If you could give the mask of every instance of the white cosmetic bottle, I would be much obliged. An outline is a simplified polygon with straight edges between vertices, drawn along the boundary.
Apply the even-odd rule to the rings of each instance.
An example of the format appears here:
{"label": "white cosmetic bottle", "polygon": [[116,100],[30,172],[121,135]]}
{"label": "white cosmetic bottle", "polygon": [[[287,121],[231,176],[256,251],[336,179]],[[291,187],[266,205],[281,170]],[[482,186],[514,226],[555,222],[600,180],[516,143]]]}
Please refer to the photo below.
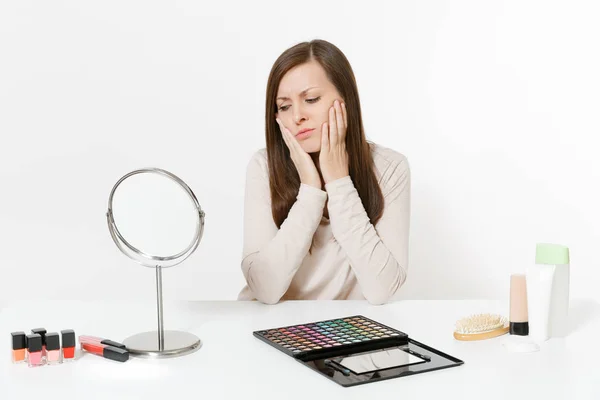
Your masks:
{"label": "white cosmetic bottle", "polygon": [[536,260],[535,264],[527,268],[526,277],[529,326],[529,335],[535,342],[542,342],[554,337],[565,337],[568,331],[569,288],[570,280],[570,270],[569,249],[562,245],[543,243],[536,245]]}

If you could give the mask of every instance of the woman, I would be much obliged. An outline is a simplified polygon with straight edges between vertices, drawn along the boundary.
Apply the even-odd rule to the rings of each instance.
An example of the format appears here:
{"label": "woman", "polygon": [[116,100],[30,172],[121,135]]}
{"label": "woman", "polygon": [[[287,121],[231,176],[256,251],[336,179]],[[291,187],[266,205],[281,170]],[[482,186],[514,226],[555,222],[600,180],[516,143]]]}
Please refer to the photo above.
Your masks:
{"label": "woman", "polygon": [[242,269],[247,284],[239,294],[238,300],[257,300],[269,304],[295,299],[364,299],[373,304],[383,304],[390,300],[405,281],[408,263],[410,200],[410,171],[406,157],[395,151],[366,141],[362,121],[358,91],[352,69],[344,54],[335,46],[322,39],[298,44],[285,51],[276,61],[269,76],[266,97],[266,148],[255,153],[247,167],[244,219],[244,239]]}

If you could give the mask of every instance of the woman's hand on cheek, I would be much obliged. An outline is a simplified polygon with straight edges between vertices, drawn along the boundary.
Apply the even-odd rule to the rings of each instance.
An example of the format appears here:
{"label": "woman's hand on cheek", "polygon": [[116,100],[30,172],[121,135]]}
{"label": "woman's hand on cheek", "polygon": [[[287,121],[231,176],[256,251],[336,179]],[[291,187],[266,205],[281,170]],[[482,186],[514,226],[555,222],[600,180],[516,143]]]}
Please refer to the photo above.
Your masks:
{"label": "woman's hand on cheek", "polygon": [[291,132],[284,126],[282,120],[276,119],[277,123],[278,123],[285,143],[289,150],[291,158],[296,168],[300,178],[301,183],[312,186],[319,189],[322,189],[321,180],[317,169],[310,155],[304,151]]}
{"label": "woman's hand on cheek", "polygon": [[345,104],[335,100],[333,105],[329,110],[329,123],[323,123],[321,139],[322,140],[319,161],[321,171],[325,184],[347,176],[349,175],[348,157],[345,139],[346,139],[347,119]]}

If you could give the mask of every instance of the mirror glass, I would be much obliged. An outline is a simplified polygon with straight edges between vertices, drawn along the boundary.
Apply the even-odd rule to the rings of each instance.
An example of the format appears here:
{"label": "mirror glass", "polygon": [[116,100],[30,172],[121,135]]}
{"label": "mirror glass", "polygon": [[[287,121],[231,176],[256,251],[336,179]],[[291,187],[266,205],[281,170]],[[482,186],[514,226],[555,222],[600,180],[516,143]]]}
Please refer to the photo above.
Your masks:
{"label": "mirror glass", "polygon": [[384,369],[410,365],[418,363],[423,363],[426,361],[418,357],[414,356],[399,348],[393,348],[384,350],[361,354],[344,357],[338,362],[341,365],[358,374]]}
{"label": "mirror glass", "polygon": [[128,177],[119,184],[113,195],[112,210],[115,226],[126,241],[140,251],[150,256],[169,257],[184,251],[195,239],[198,222],[198,212],[194,202],[186,190],[175,181],[162,174],[150,172],[143,172]]}

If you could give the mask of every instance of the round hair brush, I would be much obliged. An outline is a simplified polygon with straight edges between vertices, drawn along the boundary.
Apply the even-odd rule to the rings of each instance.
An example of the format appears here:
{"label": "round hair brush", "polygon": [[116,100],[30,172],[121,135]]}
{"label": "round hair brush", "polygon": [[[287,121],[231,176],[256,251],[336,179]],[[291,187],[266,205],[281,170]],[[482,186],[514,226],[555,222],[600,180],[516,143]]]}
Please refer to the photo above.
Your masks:
{"label": "round hair brush", "polygon": [[454,333],[454,338],[463,341],[472,341],[488,339],[503,335],[509,332],[509,324],[507,318],[496,314],[476,314],[463,318],[456,322],[456,325]]}

